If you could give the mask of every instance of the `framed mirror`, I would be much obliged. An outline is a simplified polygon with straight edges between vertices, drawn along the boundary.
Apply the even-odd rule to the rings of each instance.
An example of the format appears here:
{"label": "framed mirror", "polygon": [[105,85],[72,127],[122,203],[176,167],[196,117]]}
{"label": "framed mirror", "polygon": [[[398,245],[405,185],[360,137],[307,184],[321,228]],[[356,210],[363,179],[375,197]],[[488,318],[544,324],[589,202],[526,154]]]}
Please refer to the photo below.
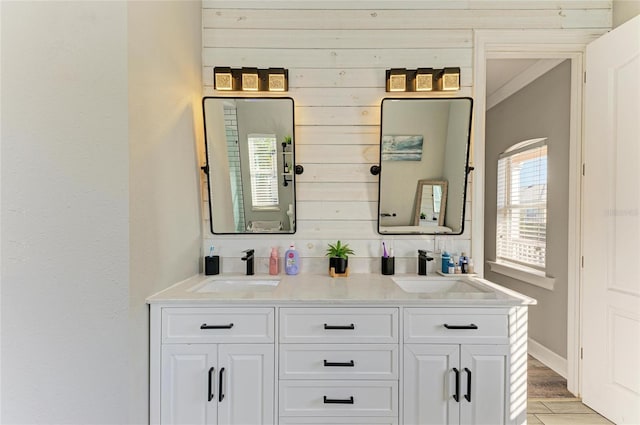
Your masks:
{"label": "framed mirror", "polygon": [[211,232],[215,234],[252,234],[295,233],[295,161],[294,138],[294,104],[292,98],[284,97],[273,98],[225,97],[204,97],[203,102],[205,137],[206,164]]}
{"label": "framed mirror", "polygon": [[447,195],[447,181],[419,180],[417,184],[416,199],[416,207],[413,226],[443,226],[445,215]]}
{"label": "framed mirror", "polygon": [[463,233],[467,184],[472,108],[472,98],[386,98],[382,101],[381,120],[378,230],[379,234],[417,234],[422,235],[443,234],[458,235]]}

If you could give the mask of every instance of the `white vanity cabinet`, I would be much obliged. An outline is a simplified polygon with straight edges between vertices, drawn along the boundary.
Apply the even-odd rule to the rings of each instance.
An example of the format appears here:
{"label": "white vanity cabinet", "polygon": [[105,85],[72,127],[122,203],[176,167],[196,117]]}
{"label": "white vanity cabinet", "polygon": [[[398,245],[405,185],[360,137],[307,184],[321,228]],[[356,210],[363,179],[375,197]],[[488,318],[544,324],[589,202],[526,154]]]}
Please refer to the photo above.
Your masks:
{"label": "white vanity cabinet", "polygon": [[191,278],[149,298],[150,310],[150,424],[169,424],[313,424],[317,425],[380,424],[390,425],[463,424],[522,425],[526,423],[526,369],[527,307],[536,301],[502,289],[489,282],[474,280],[474,287],[483,291],[453,292],[428,292],[430,281],[425,281],[425,293],[406,292],[385,276],[363,274],[337,280],[322,276],[283,276],[276,288],[251,290],[249,285],[241,285],[235,291],[197,292],[209,278],[204,276]]}
{"label": "white vanity cabinet", "polygon": [[275,424],[274,404],[275,380],[274,308],[163,308],[160,313],[161,317],[160,380],[159,407],[152,403],[151,423],[179,425],[186,424]]}
{"label": "white vanity cabinet", "polygon": [[302,423],[331,424],[377,423],[398,424],[399,352],[399,308],[338,307],[334,308],[280,308],[279,365],[279,419],[281,424],[298,424]]}
{"label": "white vanity cabinet", "polygon": [[511,363],[509,325],[509,312],[505,309],[480,309],[408,308],[404,311],[404,359],[403,390],[404,423],[411,424],[515,424],[516,418],[512,417],[509,400],[512,396],[510,389]]}

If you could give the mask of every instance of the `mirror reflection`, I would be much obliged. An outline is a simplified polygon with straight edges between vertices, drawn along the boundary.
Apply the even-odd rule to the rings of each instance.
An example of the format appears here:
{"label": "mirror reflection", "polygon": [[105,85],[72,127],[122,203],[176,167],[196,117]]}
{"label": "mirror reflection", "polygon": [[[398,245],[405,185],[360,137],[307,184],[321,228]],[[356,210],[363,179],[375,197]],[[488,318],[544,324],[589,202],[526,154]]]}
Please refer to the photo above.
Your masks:
{"label": "mirror reflection", "polygon": [[462,234],[464,227],[464,212],[465,206],[472,106],[472,98],[431,98],[427,99],[413,98],[387,98],[382,100],[382,114],[381,129],[378,232],[384,234]]}
{"label": "mirror reflection", "polygon": [[213,234],[256,233],[295,233],[295,204],[294,107],[292,98],[261,98],[204,97],[203,102],[206,153],[208,172],[209,206],[211,221],[211,230]]}
{"label": "mirror reflection", "polygon": [[446,208],[447,182],[445,181],[419,180],[417,186],[416,197],[417,201],[416,203],[417,207],[414,216],[414,226],[442,226],[444,222],[444,212]]}

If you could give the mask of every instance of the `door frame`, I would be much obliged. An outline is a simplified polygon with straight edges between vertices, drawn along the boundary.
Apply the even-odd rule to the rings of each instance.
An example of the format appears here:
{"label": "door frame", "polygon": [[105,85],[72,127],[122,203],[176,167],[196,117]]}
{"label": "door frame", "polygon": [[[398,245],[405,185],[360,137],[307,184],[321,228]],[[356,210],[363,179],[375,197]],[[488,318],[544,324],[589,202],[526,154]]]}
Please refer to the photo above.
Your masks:
{"label": "door frame", "polygon": [[587,44],[600,36],[592,31],[580,30],[474,30],[474,59],[473,86],[475,107],[473,130],[472,157],[475,170],[473,174],[472,193],[472,225],[472,255],[480,266],[478,272],[483,276],[484,262],[484,184],[485,162],[486,76],[486,59],[571,59],[571,75],[569,179],[568,281],[567,350],[566,377],[568,390],[578,396],[581,391],[580,383],[581,371],[580,355],[581,341],[580,327],[581,309],[580,283],[581,279],[581,242],[582,238],[581,219],[582,214],[581,201],[582,153],[583,142],[582,136],[584,56]]}

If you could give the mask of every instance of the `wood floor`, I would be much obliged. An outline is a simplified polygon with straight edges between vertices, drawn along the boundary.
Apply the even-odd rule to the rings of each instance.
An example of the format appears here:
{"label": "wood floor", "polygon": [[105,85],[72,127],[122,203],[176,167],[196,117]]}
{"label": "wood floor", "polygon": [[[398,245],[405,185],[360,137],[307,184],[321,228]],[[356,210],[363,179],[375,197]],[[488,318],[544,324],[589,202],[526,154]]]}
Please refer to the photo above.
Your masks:
{"label": "wood floor", "polygon": [[612,425],[614,424],[588,407],[566,389],[566,380],[533,357],[528,356],[528,389],[527,424],[532,425]]}
{"label": "wood floor", "polygon": [[561,376],[533,357],[528,356],[528,398],[568,398],[573,399],[576,397],[567,390],[567,381]]}

